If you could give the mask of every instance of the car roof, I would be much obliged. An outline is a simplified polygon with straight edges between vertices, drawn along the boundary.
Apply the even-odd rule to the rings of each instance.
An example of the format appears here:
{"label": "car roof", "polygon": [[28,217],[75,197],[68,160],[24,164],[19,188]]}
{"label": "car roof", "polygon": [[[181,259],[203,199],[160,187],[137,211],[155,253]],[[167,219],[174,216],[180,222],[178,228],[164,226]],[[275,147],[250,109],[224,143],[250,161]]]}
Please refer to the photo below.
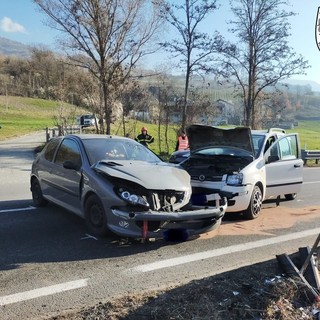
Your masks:
{"label": "car roof", "polygon": [[285,135],[286,133],[286,131],[284,129],[280,128],[268,128],[270,129],[262,130],[251,130],[251,133],[254,134],[267,135],[271,135],[269,134],[276,133],[278,135]]}
{"label": "car roof", "polygon": [[69,134],[65,136],[64,137],[64,138],[71,137],[76,137],[82,140],[99,139],[109,139],[126,140],[132,140],[132,139],[125,137],[114,135],[95,134],[94,134]]}

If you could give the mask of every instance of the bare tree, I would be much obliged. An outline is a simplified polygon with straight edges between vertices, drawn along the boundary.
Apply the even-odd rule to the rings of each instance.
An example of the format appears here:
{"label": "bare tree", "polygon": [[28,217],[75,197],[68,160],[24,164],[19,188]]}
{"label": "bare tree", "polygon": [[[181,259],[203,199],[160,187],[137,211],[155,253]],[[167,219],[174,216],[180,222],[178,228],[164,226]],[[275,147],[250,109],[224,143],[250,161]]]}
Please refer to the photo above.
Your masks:
{"label": "bare tree", "polygon": [[[274,92],[271,97],[268,101],[267,106],[270,110],[271,114],[271,118],[274,124],[280,121],[293,121],[296,110],[295,105],[292,105],[291,101],[289,99],[288,92],[283,90],[284,91],[278,91]],[[266,116],[264,120],[268,118]]]}
{"label": "bare tree", "polygon": [[178,33],[179,38],[162,43],[165,49],[173,54],[174,57],[180,57],[179,65],[185,73],[184,96],[182,108],[182,122],[181,126],[184,130],[187,120],[187,109],[189,90],[190,78],[194,72],[208,70],[208,65],[212,60],[212,53],[220,51],[221,39],[217,32],[212,37],[205,33],[201,32],[199,26],[210,13],[217,9],[216,0],[211,1],[205,0],[184,0],[182,4],[171,4],[167,2],[162,5],[162,13],[164,17]]}
{"label": "bare tree", "polygon": [[142,56],[151,53],[153,49],[147,49],[147,45],[152,40],[160,26],[160,22],[158,12],[160,0],[151,2],[147,0],[33,0],[49,18],[50,26],[62,32],[61,44],[71,59],[78,65],[88,69],[98,80],[102,94],[106,124],[106,133],[109,134],[112,117],[112,97],[116,96],[113,91],[119,89],[124,80],[130,75],[131,70]]}
{"label": "bare tree", "polygon": [[[156,89],[158,104],[158,117],[157,121],[158,127],[158,146],[160,154],[165,153],[170,154],[169,145],[169,137],[168,133],[169,131],[170,115],[172,112],[172,108],[174,100],[175,93],[175,89],[173,84],[167,74],[163,73],[163,74],[157,76],[157,85]],[[164,144],[165,151],[161,150]]]}
{"label": "bare tree", "polygon": [[228,30],[237,37],[238,43],[230,44],[224,52],[225,58],[222,65],[221,72],[227,78],[235,81],[239,86],[244,107],[244,117],[245,125],[255,128],[258,126],[256,119],[258,111],[258,105],[262,103],[261,100],[268,99],[268,95],[264,94],[264,90],[268,87],[273,87],[280,81],[288,78],[294,75],[303,74],[308,65],[307,61],[300,55],[295,53],[288,43],[290,25],[287,19],[296,14],[283,8],[289,5],[287,0],[230,0],[231,9],[235,17],[235,19],[229,23],[234,26]]}
{"label": "bare tree", "polygon": [[[191,87],[190,90],[188,108],[188,112],[187,121],[190,123],[196,122],[200,122],[207,124],[210,124],[216,114],[216,109],[215,111],[214,105],[212,105],[210,101],[210,97],[205,93],[201,87]],[[205,120],[210,122],[206,123]]]}
{"label": "bare tree", "polygon": [[132,77],[133,78],[128,78],[122,91],[119,97],[119,101],[121,101],[122,107],[122,114],[121,112],[122,120],[122,128],[124,136],[129,136],[134,137],[135,133],[131,127],[127,128],[126,125],[127,121],[126,120],[130,115],[131,112],[136,112],[144,108],[148,104],[150,100],[150,96],[145,86],[140,83],[138,78]]}

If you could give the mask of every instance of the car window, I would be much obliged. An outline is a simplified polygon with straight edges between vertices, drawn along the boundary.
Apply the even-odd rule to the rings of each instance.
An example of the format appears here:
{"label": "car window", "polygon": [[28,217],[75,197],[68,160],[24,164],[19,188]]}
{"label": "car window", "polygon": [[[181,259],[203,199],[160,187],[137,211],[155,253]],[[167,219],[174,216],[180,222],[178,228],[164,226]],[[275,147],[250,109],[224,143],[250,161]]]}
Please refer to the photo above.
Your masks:
{"label": "car window", "polygon": [[264,153],[266,153],[266,152],[274,142],[275,142],[276,138],[275,136],[271,136],[267,139],[264,149]]}
{"label": "car window", "polygon": [[266,152],[266,156],[273,156],[278,157],[278,160],[286,160],[297,159],[298,157],[298,144],[296,135],[288,135],[277,140],[271,145],[270,149]]}
{"label": "car window", "polygon": [[219,155],[228,156],[234,156],[245,157],[250,156],[251,158],[251,154],[249,152],[242,149],[237,148],[225,147],[215,147],[213,148],[206,148],[198,150],[192,154],[195,154],[193,155],[210,156],[215,156]]}
{"label": "car window", "polygon": [[59,164],[63,164],[66,160],[72,161],[75,164],[80,167],[81,165],[81,159],[79,147],[77,143],[73,140],[69,139],[64,139],[59,148],[55,159],[55,163]]}
{"label": "car window", "polygon": [[92,165],[97,162],[103,160],[137,160],[151,162],[158,162],[162,160],[148,149],[142,145],[130,139],[118,139],[108,138],[106,139],[88,139],[82,140],[90,163]]}
{"label": "car window", "polygon": [[279,141],[280,151],[281,159],[285,160],[290,159],[296,159],[297,157],[296,138],[295,136],[289,136],[284,138]]}
{"label": "car window", "polygon": [[[262,149],[263,147],[263,153],[265,154],[266,152],[270,147],[276,140],[276,137],[274,136],[269,136],[265,143],[265,136],[263,135],[253,134],[252,137],[254,147],[256,158],[260,155]],[[274,153],[277,153],[276,149],[275,151],[274,149]]]}
{"label": "car window", "polygon": [[53,159],[56,149],[58,145],[61,140],[62,139],[57,138],[49,141],[44,151],[44,158],[49,161],[53,161]]}
{"label": "car window", "polygon": [[279,158],[280,159],[279,144],[280,143],[275,143],[270,149],[270,154],[271,156],[275,156]]}
{"label": "car window", "polygon": [[254,147],[255,157],[257,158],[259,155],[261,151],[262,147],[264,144],[264,139],[265,139],[264,135],[260,135],[262,134],[258,135],[252,135],[253,147]]}

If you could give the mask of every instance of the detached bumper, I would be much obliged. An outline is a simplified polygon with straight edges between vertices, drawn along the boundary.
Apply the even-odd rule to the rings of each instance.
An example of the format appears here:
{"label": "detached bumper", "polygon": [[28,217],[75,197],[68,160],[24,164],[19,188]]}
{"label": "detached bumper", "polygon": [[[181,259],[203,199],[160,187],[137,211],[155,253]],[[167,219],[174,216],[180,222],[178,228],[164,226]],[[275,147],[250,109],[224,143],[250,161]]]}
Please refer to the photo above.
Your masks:
{"label": "detached bumper", "polygon": [[227,208],[227,204],[216,207],[191,206],[190,210],[174,212],[152,211],[145,211],[141,212],[127,211],[119,209],[112,209],[113,217],[118,221],[107,225],[113,232],[119,235],[138,238],[163,238],[167,231],[182,230],[189,236],[196,235],[213,230],[218,228],[225,213]]}
{"label": "detached bumper", "polygon": [[154,211],[131,212],[127,212],[122,210],[116,209],[112,209],[112,213],[117,216],[126,219],[138,221],[168,221],[179,221],[194,220],[215,218],[218,219],[223,217],[227,208],[227,204],[217,207],[211,207],[205,208],[198,206],[193,206],[192,209],[193,210],[172,212]]}

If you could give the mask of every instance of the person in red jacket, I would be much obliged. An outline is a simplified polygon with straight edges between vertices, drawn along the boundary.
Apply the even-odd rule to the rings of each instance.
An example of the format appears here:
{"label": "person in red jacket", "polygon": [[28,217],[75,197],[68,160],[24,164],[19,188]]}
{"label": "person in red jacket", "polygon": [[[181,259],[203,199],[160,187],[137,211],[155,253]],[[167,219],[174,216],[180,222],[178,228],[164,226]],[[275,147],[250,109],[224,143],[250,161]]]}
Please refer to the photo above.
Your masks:
{"label": "person in red jacket", "polygon": [[175,151],[182,150],[188,150],[189,148],[189,143],[188,138],[184,130],[182,130],[181,133],[178,138],[176,145]]}

